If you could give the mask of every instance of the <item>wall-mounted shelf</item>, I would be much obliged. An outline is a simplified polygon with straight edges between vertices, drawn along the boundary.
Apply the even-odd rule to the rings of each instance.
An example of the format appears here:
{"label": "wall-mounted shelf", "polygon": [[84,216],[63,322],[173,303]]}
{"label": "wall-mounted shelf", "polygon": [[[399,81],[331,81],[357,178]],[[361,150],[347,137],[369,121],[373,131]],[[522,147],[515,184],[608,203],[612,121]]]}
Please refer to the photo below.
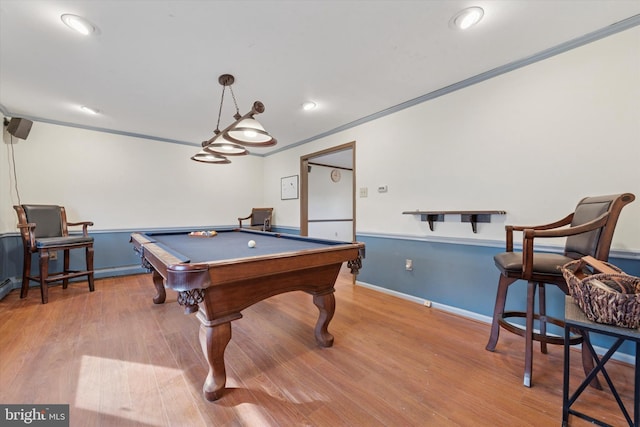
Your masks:
{"label": "wall-mounted shelf", "polygon": [[491,222],[491,215],[505,215],[507,211],[502,211],[496,210],[492,211],[488,210],[468,211],[424,211],[416,210],[414,211],[406,211],[402,214],[416,215],[420,215],[421,221],[428,222],[430,230],[434,231],[434,222],[444,222],[444,215],[461,215],[461,222],[470,222],[474,233],[477,233],[477,222],[486,223]]}

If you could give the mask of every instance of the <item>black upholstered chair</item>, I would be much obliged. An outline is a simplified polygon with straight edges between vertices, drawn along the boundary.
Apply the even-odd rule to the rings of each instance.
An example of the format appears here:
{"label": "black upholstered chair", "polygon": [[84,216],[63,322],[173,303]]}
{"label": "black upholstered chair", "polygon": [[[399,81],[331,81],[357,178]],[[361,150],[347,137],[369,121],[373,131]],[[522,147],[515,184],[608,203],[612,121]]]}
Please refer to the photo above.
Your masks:
{"label": "black upholstered chair", "polygon": [[271,231],[271,224],[272,218],[273,208],[253,208],[251,213],[249,216],[242,218],[238,218],[240,228],[243,228],[243,221],[249,220],[249,224],[244,227],[249,228],[265,231]]}
{"label": "black upholstered chair", "polygon": [[[53,205],[19,205],[14,207],[18,215],[20,234],[22,238],[24,253],[21,298],[25,298],[28,293],[30,281],[37,281],[40,285],[43,305],[48,302],[48,285],[53,282],[62,281],[64,290],[68,287],[69,279],[83,276],[87,276],[90,291],[94,291],[93,250],[94,239],[88,235],[87,226],[93,226],[93,222],[67,222],[66,213],[64,207]],[[81,271],[70,270],[70,249],[85,249],[86,269]],[[49,273],[49,264],[50,254],[54,251],[63,251],[63,271],[55,273]],[[32,256],[39,255],[39,276],[31,276],[31,266]],[[67,226],[82,226],[82,235],[69,235]]]}
{"label": "black upholstered chair", "polygon": [[[615,195],[583,198],[578,204],[575,212],[556,222],[537,226],[506,226],[506,252],[498,254],[494,257],[495,265],[500,271],[500,275],[489,341],[485,349],[493,352],[497,344],[500,327],[525,337],[525,361],[524,386],[531,387],[532,367],[533,341],[540,341],[542,353],[547,353],[547,344],[564,344],[563,336],[547,334],[547,323],[563,326],[564,322],[546,315],[545,304],[545,284],[552,284],[557,286],[567,295],[568,288],[560,269],[564,264],[587,255],[603,261],[608,260],[612,239],[618,218],[623,207],[635,199],[634,194],[626,193]],[[526,308],[524,312],[512,311],[504,312],[509,286],[518,280],[528,281]],[[534,239],[538,244],[540,239],[566,237],[564,253],[542,253],[534,251]],[[513,231],[523,232],[523,252],[513,252]],[[582,359],[586,371],[593,367],[593,361],[583,345]],[[586,333],[572,335],[571,344],[576,344],[589,339]],[[513,318],[525,318],[524,329],[506,319]],[[535,312],[535,293],[537,287],[539,291],[539,309]]]}

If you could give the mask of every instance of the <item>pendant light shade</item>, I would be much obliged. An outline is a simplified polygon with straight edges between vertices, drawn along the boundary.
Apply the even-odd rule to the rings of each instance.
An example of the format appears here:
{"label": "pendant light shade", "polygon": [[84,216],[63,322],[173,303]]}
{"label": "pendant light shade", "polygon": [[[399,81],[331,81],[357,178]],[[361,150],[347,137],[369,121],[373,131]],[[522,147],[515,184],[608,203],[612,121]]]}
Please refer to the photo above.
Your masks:
{"label": "pendant light shade", "polygon": [[256,147],[263,147],[275,145],[277,141],[268,134],[260,123],[256,119],[249,117],[238,122],[236,126],[227,132],[228,138],[234,142],[247,146]]}
{"label": "pendant light shade", "polygon": [[249,153],[246,148],[238,144],[229,141],[225,138],[220,137],[216,139],[216,142],[204,146],[203,151],[219,155],[228,156],[237,156],[246,155]]}
{"label": "pendant light shade", "polygon": [[221,164],[225,164],[232,163],[226,157],[208,152],[203,150],[191,157],[192,160],[204,163]]}

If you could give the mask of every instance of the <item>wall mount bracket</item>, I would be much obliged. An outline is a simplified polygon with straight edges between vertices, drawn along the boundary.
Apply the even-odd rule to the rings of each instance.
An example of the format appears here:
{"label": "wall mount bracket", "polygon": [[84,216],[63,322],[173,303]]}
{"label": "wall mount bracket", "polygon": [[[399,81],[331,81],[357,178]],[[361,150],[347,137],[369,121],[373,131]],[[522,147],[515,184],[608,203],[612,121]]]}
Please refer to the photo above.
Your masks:
{"label": "wall mount bracket", "polygon": [[430,230],[434,232],[434,222],[444,222],[445,215],[460,215],[461,219],[461,222],[467,222],[471,223],[473,233],[477,233],[477,223],[491,223],[491,215],[505,215],[507,211],[495,210],[461,211],[426,211],[416,210],[414,211],[406,211],[402,214],[420,215],[420,220],[424,222],[428,222]]}

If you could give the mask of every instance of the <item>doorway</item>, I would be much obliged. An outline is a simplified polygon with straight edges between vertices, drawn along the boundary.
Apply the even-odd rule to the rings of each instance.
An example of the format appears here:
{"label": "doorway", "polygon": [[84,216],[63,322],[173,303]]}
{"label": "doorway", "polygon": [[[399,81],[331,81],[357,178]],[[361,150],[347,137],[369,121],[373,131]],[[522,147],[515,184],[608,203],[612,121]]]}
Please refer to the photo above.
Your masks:
{"label": "doorway", "polygon": [[355,192],[356,186],[355,179],[356,175],[355,164],[355,141],[302,156],[300,160],[300,174],[301,178],[300,189],[300,232],[302,236],[318,237],[338,240],[355,241],[356,219]]}

